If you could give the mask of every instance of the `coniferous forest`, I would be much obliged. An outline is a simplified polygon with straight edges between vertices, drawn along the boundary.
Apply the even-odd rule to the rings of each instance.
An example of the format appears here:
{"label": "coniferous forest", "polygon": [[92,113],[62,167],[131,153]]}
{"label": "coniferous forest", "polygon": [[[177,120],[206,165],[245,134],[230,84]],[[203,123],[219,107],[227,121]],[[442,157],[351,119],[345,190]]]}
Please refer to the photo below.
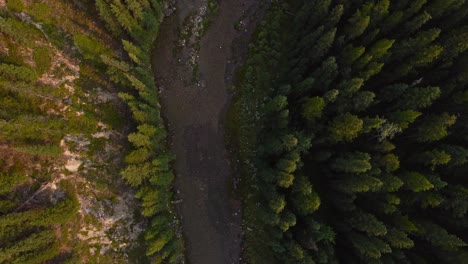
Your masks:
{"label": "coniferous forest", "polygon": [[238,150],[240,171],[242,175],[246,231],[244,252],[249,263],[468,263],[467,235],[468,183],[466,177],[468,169],[468,132],[467,128],[468,94],[468,5],[467,1],[426,0],[410,1],[400,0],[352,1],[314,0],[310,1],[282,1],[274,3],[257,30],[250,46],[248,60],[240,71],[235,100],[229,114],[230,141]]}
{"label": "coniferous forest", "polygon": [[[79,1],[72,3],[65,1],[36,1],[8,0],[0,2],[0,151],[0,263],[150,263],[175,263],[182,259],[182,243],[177,235],[178,225],[171,203],[171,186],[174,176],[169,167],[173,157],[166,149],[166,132],[159,112],[157,92],[150,63],[151,48],[161,21],[161,3],[157,1]],[[138,198],[136,203],[128,196]]]}
{"label": "coniferous forest", "polygon": [[468,263],[468,0],[175,0],[0,0],[0,263],[115,263],[199,264],[246,263],[251,264],[380,263],[385,264]]}

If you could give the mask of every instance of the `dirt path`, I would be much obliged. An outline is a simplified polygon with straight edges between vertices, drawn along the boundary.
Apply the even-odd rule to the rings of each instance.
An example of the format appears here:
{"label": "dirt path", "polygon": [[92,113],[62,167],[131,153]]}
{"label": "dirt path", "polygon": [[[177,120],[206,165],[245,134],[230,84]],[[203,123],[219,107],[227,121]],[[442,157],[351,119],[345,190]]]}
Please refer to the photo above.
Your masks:
{"label": "dirt path", "polygon": [[199,73],[197,82],[193,81],[192,69],[189,65],[190,48],[174,49],[179,40],[179,29],[187,15],[195,13],[206,4],[206,0],[178,0],[176,13],[165,20],[161,27],[159,36],[153,55],[153,67],[160,90],[163,115],[167,120],[171,137],[171,147],[176,156],[175,166],[176,178],[175,187],[181,200],[177,208],[182,218],[183,230],[186,242],[188,259],[191,264],[227,264],[240,262],[241,240],[241,213],[240,202],[233,194],[233,177],[225,146],[223,124],[229,100],[228,88],[232,79],[233,66],[238,55],[234,56],[232,50],[233,40],[239,51],[246,50],[245,41],[250,32],[238,32],[233,26],[242,17],[255,9],[256,0],[221,0],[218,14],[213,16],[211,25],[201,41],[198,56]]}

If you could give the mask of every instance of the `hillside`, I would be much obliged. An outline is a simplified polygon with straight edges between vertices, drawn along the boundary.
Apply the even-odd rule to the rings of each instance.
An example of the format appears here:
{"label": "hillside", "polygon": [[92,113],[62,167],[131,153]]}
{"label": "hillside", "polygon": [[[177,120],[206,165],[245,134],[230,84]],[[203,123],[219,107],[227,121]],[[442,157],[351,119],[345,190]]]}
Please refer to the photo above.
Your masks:
{"label": "hillside", "polygon": [[256,38],[250,46],[250,56],[240,75],[235,91],[236,98],[230,110],[229,131],[232,145],[238,150],[246,230],[244,258],[250,263],[467,263],[467,223],[468,188],[465,176],[468,168],[467,97],[468,2],[428,0],[414,1],[349,1],[315,0],[311,1],[281,1],[274,4],[256,32]]}
{"label": "hillside", "polygon": [[468,117],[468,0],[459,0],[145,0],[0,0],[0,263],[82,263],[231,264],[398,263],[468,263]]}
{"label": "hillside", "polygon": [[[143,188],[138,193],[131,187],[138,184],[126,176],[136,162],[131,155],[125,156],[132,148],[127,142],[127,135],[141,141],[133,145],[140,146],[144,138],[133,132],[137,127],[138,119],[132,116],[128,106],[121,100],[122,92],[127,92],[129,97],[134,93],[129,82],[115,82],[115,71],[109,65],[121,58],[120,66],[132,62],[128,55],[124,55],[125,48],[138,49],[122,31],[118,38],[112,30],[116,25],[108,26],[97,17],[105,15],[102,1],[38,1],[9,0],[0,2],[0,68],[1,74],[0,139],[1,143],[0,160],[1,169],[0,212],[0,245],[2,249],[0,263],[40,263],[44,262],[123,263],[130,261],[140,262],[145,260],[143,237],[144,231],[150,232],[147,219],[158,210],[152,205],[157,196],[149,199]],[[165,244],[159,239],[158,246],[146,249],[148,257],[155,254]],[[139,8],[152,16],[157,15],[144,0]],[[131,75],[135,66],[126,65],[128,80],[144,84]],[[138,126],[139,131],[145,128],[145,133],[154,133],[151,125]],[[147,27],[148,33],[153,40],[158,32]],[[164,227],[166,240],[172,227]],[[146,241],[159,238],[146,233]],[[143,206],[134,198],[135,194],[144,201]],[[153,107],[157,104],[157,97],[151,100]],[[154,161],[152,166],[165,166]],[[129,39],[122,43],[120,37]],[[171,193],[168,188],[161,193]],[[155,7],[159,8],[158,2],[154,2]],[[154,26],[159,22],[153,19]],[[138,160],[147,159],[139,156]],[[165,144],[157,144],[164,148]]]}

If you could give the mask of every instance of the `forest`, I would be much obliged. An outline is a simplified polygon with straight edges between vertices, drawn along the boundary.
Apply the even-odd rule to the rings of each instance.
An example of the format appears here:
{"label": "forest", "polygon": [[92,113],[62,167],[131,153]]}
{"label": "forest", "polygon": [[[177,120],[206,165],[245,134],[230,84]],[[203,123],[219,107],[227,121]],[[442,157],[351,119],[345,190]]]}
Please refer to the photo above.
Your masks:
{"label": "forest", "polygon": [[239,72],[234,101],[229,112],[229,141],[238,153],[243,198],[245,234],[244,257],[249,263],[468,263],[467,235],[468,186],[465,177],[468,170],[468,89],[468,2],[447,0],[370,0],[314,0],[310,1],[292,0],[274,2],[257,29],[249,48],[249,55],[246,63]]}
{"label": "forest", "polygon": [[[171,185],[174,177],[169,165],[173,158],[166,149],[166,132],[160,116],[156,89],[150,65],[150,50],[157,33],[161,10],[159,1],[74,1],[34,1],[8,0],[0,2],[0,250],[0,263],[150,263],[174,263],[182,258],[182,246],[178,229],[178,221],[171,204]],[[127,206],[129,211],[122,218],[116,211],[119,206]],[[133,191],[139,202],[126,201],[128,193]],[[135,233],[133,225],[141,226],[143,234]]]}
{"label": "forest", "polygon": [[[223,66],[226,73],[220,80],[234,80],[230,105],[192,100],[205,114],[216,107],[227,108],[227,117],[215,117],[215,129],[225,129],[227,146],[200,146],[200,135],[194,135],[182,151],[190,149],[196,164],[210,175],[186,174],[184,180],[205,176],[215,188],[194,190],[210,199],[210,192],[227,192],[230,200],[207,203],[208,221],[213,229],[200,232],[216,232],[243,249],[239,256],[230,248],[219,254],[228,263],[276,264],[351,263],[468,263],[468,182],[465,178],[468,169],[468,0],[300,0],[254,1],[254,19],[248,20],[243,4],[235,11],[244,14],[229,30],[217,27],[227,12],[225,3],[239,3],[234,0],[209,0],[172,27],[179,35],[169,49],[174,59],[185,50],[180,43],[188,41],[190,74],[195,81],[184,86],[191,94],[202,93],[208,69]],[[181,215],[179,189],[175,184],[178,169],[172,143],[179,139],[170,134],[160,101],[163,89],[156,79],[152,63],[152,53],[164,19],[180,8],[180,1],[144,0],[0,0],[0,263],[196,263],[182,223],[196,220],[193,215]],[[220,38],[236,40],[252,28],[253,35],[237,45],[246,47],[245,61],[223,51],[236,48],[201,41],[205,33],[213,38],[212,30],[226,30],[218,33]],[[217,186],[217,164],[228,159],[233,167],[226,172],[234,186]],[[223,234],[233,223],[219,223],[218,219],[235,219],[234,214],[242,224],[233,236]],[[209,61],[200,59],[200,43],[214,47]],[[216,147],[219,153],[230,153],[210,163],[210,152]],[[202,237],[190,237],[191,241],[206,243]],[[233,61],[240,67],[225,68]]]}
{"label": "forest", "polygon": [[150,59],[151,49],[157,34],[161,16],[161,3],[157,0],[126,1],[125,5],[118,0],[108,3],[102,0],[96,0],[96,5],[101,18],[115,37],[122,37],[122,45],[126,53],[126,58],[120,59],[102,55],[101,59],[107,67],[107,73],[111,80],[121,88],[118,95],[128,106],[136,126],[136,131],[128,134],[128,141],[132,144],[132,149],[125,157],[126,167],[121,171],[121,175],[130,186],[138,188],[136,195],[141,201],[141,214],[151,220],[145,230],[144,238],[147,244],[146,256],[154,256],[152,263],[178,263],[183,260],[183,245],[180,236],[179,223],[172,204],[172,184],[174,177],[170,164],[174,156],[168,151],[166,141],[167,133],[160,112],[160,106],[158,102],[158,93],[151,68]]}

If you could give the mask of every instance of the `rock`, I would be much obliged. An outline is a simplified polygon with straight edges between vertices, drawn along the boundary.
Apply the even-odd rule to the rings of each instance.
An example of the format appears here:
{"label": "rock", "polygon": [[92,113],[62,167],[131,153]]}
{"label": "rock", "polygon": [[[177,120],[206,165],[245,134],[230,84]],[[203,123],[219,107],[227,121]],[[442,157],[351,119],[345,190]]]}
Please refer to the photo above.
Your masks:
{"label": "rock", "polygon": [[174,13],[174,9],[172,8],[166,8],[164,11],[164,15],[167,17],[172,15]]}

